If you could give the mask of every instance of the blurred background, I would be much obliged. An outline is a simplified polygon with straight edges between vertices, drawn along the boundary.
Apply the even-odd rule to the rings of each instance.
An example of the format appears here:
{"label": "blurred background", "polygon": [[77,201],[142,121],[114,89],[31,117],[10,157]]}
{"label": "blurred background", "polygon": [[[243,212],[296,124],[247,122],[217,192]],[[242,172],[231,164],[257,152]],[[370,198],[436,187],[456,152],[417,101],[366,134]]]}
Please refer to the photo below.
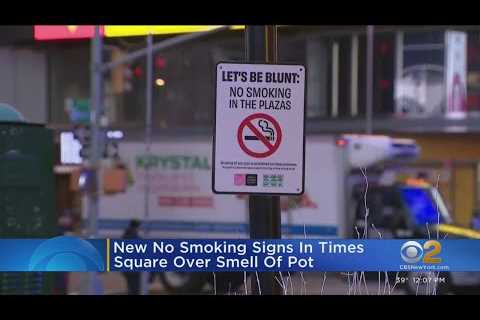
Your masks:
{"label": "blurred background", "polygon": [[[0,158],[0,205],[4,214],[0,216],[0,237],[44,237],[65,234],[100,237],[209,238],[248,238],[248,198],[232,195],[214,195],[211,191],[211,145],[215,100],[215,65],[221,61],[245,61],[245,29],[241,26],[189,40],[153,54],[152,69],[148,69],[146,55],[102,73],[102,112],[97,124],[92,125],[92,42],[95,26],[1,26],[0,31]],[[365,177],[369,183],[367,202],[370,212],[368,237],[434,237],[436,229],[453,237],[479,238],[473,230],[480,229],[479,199],[480,129],[480,26],[395,26],[278,26],[278,63],[305,64],[307,72],[306,114],[307,118],[306,193],[300,197],[282,197],[282,229],[284,237],[353,238],[363,235]],[[86,281],[85,274],[26,274],[2,273],[0,280],[0,293],[81,294],[87,292],[86,284],[94,282],[96,294],[246,293],[237,287],[244,282],[244,275],[198,275],[170,273],[151,275],[142,283],[140,274],[104,273]],[[406,275],[357,275],[329,273],[282,275],[293,283],[287,294],[432,294],[430,279],[420,285]],[[118,60],[147,47],[146,28],[127,26],[101,26],[102,61],[106,63]],[[480,293],[480,276],[470,273],[440,275],[440,292],[455,293],[466,287]],[[176,37],[211,30],[213,26],[155,26],[151,31],[154,45]],[[151,132],[147,130],[146,74],[150,70],[153,74]],[[86,228],[92,212],[96,212],[93,234]],[[91,184],[91,176],[98,173],[99,185]],[[92,197],[98,197],[97,209],[91,209]],[[94,166],[91,152],[99,152]]]}

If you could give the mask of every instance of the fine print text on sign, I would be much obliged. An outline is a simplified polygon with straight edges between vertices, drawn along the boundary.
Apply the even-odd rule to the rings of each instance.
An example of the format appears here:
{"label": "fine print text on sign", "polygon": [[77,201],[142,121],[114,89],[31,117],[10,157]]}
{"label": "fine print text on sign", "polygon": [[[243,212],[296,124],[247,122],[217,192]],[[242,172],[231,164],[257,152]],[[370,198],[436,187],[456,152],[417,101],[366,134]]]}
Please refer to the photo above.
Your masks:
{"label": "fine print text on sign", "polygon": [[218,63],[216,73],[216,104],[213,158],[214,162],[212,188],[215,193],[303,194],[304,186],[305,107],[305,67],[300,65],[247,64],[234,63]]}

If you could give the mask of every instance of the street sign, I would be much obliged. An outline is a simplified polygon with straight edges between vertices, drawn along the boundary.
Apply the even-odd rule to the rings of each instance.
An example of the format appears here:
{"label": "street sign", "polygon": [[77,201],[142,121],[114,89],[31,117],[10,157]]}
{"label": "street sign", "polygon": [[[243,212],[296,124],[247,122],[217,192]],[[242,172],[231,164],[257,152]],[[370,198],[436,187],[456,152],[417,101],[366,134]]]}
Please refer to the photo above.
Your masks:
{"label": "street sign", "polygon": [[265,64],[218,63],[216,73],[216,101],[213,160],[212,190],[216,193],[283,194],[302,195],[304,188],[305,111],[305,69],[304,65]]}

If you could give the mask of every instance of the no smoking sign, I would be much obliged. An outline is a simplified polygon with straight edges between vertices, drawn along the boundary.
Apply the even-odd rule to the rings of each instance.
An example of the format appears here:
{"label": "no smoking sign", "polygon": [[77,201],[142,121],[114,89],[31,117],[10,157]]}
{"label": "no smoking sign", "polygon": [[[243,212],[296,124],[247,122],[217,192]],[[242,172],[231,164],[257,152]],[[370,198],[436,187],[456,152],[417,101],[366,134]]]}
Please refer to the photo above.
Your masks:
{"label": "no smoking sign", "polygon": [[272,155],[280,146],[282,138],[281,128],[277,121],[272,117],[266,114],[257,113],[249,116],[240,123],[237,134],[237,140],[240,147],[246,154],[256,158],[263,158]]}
{"label": "no smoking sign", "polygon": [[305,67],[300,65],[245,64],[237,63],[218,63],[216,73],[216,101],[213,158],[212,188],[215,193],[282,194],[302,194],[304,190],[305,126]]}

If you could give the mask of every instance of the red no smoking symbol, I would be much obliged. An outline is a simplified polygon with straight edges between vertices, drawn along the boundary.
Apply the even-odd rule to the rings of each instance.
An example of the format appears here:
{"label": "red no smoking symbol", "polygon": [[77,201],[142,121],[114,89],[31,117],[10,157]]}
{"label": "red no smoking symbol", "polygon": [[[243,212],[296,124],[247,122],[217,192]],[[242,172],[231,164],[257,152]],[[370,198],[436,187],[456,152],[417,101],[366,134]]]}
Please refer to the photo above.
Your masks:
{"label": "red no smoking symbol", "polygon": [[[267,114],[257,113],[249,116],[242,121],[238,129],[237,135],[237,139],[240,147],[244,152],[253,157],[262,158],[272,155],[279,147],[282,139],[282,134],[280,126],[274,118]],[[245,141],[252,140],[260,144],[265,146],[267,150],[263,152],[259,152],[251,149],[252,147],[247,147]],[[247,127],[254,135],[247,135],[245,131]],[[273,125],[273,128],[269,127],[269,124]],[[268,133],[268,137],[264,135]]]}

